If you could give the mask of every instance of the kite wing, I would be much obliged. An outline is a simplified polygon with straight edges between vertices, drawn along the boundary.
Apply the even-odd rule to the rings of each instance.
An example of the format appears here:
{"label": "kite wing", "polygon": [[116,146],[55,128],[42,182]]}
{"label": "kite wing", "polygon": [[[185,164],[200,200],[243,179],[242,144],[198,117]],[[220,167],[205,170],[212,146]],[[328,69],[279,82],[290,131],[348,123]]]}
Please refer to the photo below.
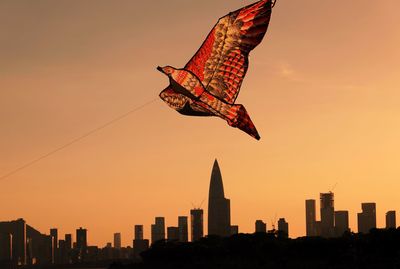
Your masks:
{"label": "kite wing", "polygon": [[271,14],[272,8],[271,0],[262,0],[231,13],[219,19],[217,23],[211,31],[202,45],[196,53],[184,68],[197,76],[205,87],[207,91],[231,104],[235,102],[248,67],[248,56],[251,50],[255,48],[262,40],[267,30]]}
{"label": "kite wing", "polygon": [[163,90],[159,95],[161,99],[165,102],[172,108],[178,111],[179,113],[187,115],[196,116],[210,116],[212,115],[209,111],[197,104],[191,99],[182,94],[176,92],[169,86]]}

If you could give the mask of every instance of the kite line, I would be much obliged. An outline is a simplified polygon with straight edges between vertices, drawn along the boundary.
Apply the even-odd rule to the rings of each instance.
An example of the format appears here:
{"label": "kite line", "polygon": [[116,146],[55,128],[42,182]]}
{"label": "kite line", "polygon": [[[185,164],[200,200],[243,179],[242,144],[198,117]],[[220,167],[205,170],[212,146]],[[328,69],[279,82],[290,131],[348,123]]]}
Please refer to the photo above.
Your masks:
{"label": "kite line", "polygon": [[26,163],[7,173],[1,176],[0,177],[0,181],[5,179],[29,167],[50,156],[78,142],[99,131],[104,129],[117,122],[142,109],[151,104],[155,102],[159,98],[155,98],[147,102],[130,110],[123,114],[114,118],[107,122],[87,132],[80,136],[75,138],[68,142],[42,155]]}

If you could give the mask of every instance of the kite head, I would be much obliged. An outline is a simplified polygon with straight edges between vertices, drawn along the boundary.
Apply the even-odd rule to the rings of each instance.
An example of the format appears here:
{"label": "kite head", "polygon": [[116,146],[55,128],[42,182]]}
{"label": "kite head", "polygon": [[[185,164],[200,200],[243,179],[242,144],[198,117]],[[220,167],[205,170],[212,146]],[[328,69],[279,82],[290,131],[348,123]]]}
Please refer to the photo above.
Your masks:
{"label": "kite head", "polygon": [[158,70],[163,73],[167,75],[168,76],[172,76],[172,74],[173,74],[177,71],[174,67],[168,66],[162,67],[158,66],[157,69]]}

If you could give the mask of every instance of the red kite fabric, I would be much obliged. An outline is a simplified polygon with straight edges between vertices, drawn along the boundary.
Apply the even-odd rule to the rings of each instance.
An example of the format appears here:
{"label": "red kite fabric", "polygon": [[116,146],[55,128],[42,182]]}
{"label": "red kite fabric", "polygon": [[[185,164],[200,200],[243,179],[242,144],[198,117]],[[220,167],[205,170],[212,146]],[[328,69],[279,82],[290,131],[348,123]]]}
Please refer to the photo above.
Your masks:
{"label": "red kite fabric", "polygon": [[262,0],[233,12],[219,19],[217,23],[211,31],[202,45],[193,57],[181,70],[170,66],[156,68],[169,77],[170,85],[160,93],[160,98],[172,108],[185,115],[194,116],[217,116],[227,121],[229,125],[240,129],[258,140],[260,137],[244,106],[235,102],[248,67],[248,55],[262,40],[268,28],[273,5],[272,0]]}

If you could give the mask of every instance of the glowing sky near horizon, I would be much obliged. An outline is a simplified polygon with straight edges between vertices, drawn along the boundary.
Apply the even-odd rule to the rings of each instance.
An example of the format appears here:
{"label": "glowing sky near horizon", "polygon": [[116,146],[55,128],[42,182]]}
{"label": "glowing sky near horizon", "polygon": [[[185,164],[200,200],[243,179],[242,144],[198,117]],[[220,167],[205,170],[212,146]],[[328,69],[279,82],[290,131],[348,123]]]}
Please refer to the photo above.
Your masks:
{"label": "glowing sky near horizon", "polygon": [[[253,232],[255,219],[265,220],[269,229],[274,218],[285,217],[289,223],[290,235],[294,237],[305,235],[304,199],[319,199],[319,192],[328,192],[335,184],[335,209],[349,210],[351,229],[357,230],[356,213],[361,211],[361,202],[377,202],[378,227],[384,227],[384,213],[389,210],[400,210],[400,76],[400,21],[398,0],[357,0],[342,2],[330,0],[279,0],[273,12],[269,30],[264,40],[250,55],[250,66],[237,101],[245,106],[262,137],[259,142],[217,118],[183,117],[159,100],[115,124],[0,182],[0,220],[10,220],[22,217],[32,226],[48,234],[51,227],[58,227],[60,234],[73,233],[81,226],[87,228],[89,243],[101,246],[112,240],[114,232],[122,232],[123,245],[131,245],[134,224],[144,224],[147,239],[155,216],[166,216],[166,226],[176,226],[178,215],[188,215],[193,202],[207,208],[207,195],[213,160],[218,158],[223,178],[226,196],[231,199],[232,224],[238,224],[241,232]],[[0,7],[0,176],[19,166],[158,96],[168,83],[168,79],[154,68],[159,65],[182,67],[196,51],[218,18],[252,1],[180,0],[128,1],[2,0]]]}

